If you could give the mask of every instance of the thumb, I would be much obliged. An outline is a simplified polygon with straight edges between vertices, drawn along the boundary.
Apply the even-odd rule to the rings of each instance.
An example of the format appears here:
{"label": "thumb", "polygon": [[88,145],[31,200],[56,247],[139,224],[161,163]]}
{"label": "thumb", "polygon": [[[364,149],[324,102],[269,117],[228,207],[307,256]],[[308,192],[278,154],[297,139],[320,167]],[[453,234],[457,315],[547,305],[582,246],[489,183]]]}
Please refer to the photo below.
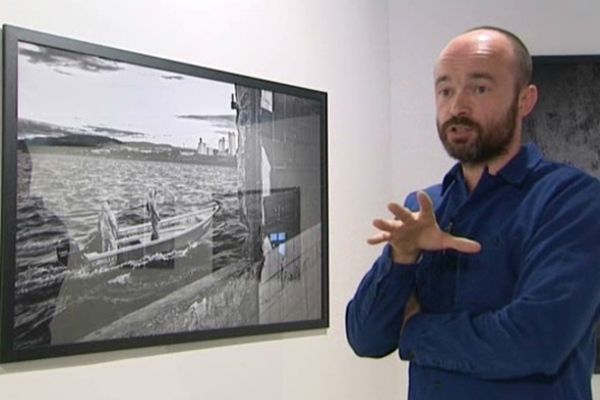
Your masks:
{"label": "thumb", "polygon": [[453,249],[459,252],[464,253],[477,253],[481,251],[481,245],[477,242],[466,238],[453,236],[446,233],[443,239],[443,247]]}

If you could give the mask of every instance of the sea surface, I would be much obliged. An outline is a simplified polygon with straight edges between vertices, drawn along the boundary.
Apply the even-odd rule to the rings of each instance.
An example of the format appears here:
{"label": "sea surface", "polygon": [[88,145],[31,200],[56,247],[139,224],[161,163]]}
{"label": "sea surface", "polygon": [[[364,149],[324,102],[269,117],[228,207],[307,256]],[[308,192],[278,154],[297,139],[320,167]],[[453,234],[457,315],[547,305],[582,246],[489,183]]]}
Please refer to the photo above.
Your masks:
{"label": "sea surface", "polygon": [[[18,153],[17,214],[14,300],[14,348],[27,348],[74,342],[93,331],[214,271],[240,259],[242,246],[247,232],[240,220],[237,192],[238,176],[235,168],[164,162],[107,159],[102,157],[34,152],[29,155]],[[156,188],[157,200],[161,218],[192,212],[216,199],[222,206],[215,216],[212,227],[206,234],[187,248],[166,254],[156,254],[127,265],[116,265],[97,270],[86,268],[84,253],[98,250],[97,220],[102,201],[107,200],[121,227],[148,222],[145,206],[147,194]],[[58,244],[70,240],[72,245],[67,266],[59,262],[56,253]]]}

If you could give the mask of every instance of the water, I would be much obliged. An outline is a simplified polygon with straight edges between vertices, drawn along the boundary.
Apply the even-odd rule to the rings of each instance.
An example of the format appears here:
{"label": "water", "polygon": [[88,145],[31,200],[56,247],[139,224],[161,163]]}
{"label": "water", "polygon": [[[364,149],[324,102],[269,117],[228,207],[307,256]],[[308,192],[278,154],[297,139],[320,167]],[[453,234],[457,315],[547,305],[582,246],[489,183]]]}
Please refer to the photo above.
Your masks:
{"label": "water", "polygon": [[[238,181],[237,171],[233,168],[187,164],[108,159],[82,155],[33,152],[31,156],[32,168],[28,162],[28,157],[18,154],[17,232],[15,269],[15,348],[23,348],[70,342],[190,283],[213,271],[239,259],[246,231],[240,220],[237,195]],[[55,246],[61,239],[72,238],[84,253],[98,246],[97,221],[101,200],[107,199],[121,227],[146,222],[145,198],[151,189],[157,189],[159,209],[162,219],[196,210],[214,198],[221,200],[222,208],[215,216],[212,229],[188,248],[166,254],[153,255],[126,267],[116,266],[95,271],[86,270],[78,258],[72,255],[67,266],[58,263]],[[27,195],[27,170],[31,172],[30,190]]]}

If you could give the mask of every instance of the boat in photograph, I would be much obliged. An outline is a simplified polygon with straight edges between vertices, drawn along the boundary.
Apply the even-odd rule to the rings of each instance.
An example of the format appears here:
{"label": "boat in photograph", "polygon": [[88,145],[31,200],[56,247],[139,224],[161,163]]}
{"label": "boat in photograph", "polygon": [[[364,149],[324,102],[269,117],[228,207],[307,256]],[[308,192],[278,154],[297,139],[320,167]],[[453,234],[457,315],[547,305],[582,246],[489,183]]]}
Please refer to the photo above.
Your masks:
{"label": "boat in photograph", "polygon": [[[57,298],[56,309],[50,320],[51,340],[52,345],[86,341],[86,336],[111,323],[166,296],[176,297],[173,293],[211,273],[213,256],[212,237],[207,241],[206,237],[214,228],[216,214],[226,206],[219,201],[213,200],[189,212],[174,215],[160,220],[157,239],[152,240],[152,227],[150,222],[121,226],[117,239],[118,248],[110,251],[98,252],[86,249],[77,254],[78,250],[74,244],[70,244],[71,250],[68,261],[65,265],[67,273]],[[124,337],[152,334],[154,327],[145,327],[143,331],[122,331]]]}
{"label": "boat in photograph", "polygon": [[185,249],[189,244],[200,239],[208,230],[215,214],[220,208],[218,202],[212,202],[205,207],[188,213],[174,216],[161,220],[159,226],[159,238],[152,241],[152,227],[150,222],[126,227],[119,229],[117,241],[118,249],[102,252],[92,252],[84,253],[87,268],[93,270],[120,265],[125,265],[129,262],[140,260],[145,257],[160,253],[167,253],[177,250]]}

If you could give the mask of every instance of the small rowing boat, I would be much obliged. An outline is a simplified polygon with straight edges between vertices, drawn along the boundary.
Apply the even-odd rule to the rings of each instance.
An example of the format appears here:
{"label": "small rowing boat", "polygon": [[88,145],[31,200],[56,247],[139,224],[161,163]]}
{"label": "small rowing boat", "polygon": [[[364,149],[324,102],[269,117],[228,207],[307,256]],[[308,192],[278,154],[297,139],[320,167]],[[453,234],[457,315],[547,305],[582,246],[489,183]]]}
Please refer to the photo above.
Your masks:
{"label": "small rowing boat", "polygon": [[101,252],[92,252],[84,253],[88,268],[95,270],[100,268],[114,266],[142,259],[147,256],[151,256],[158,253],[167,253],[177,250],[185,249],[193,242],[201,238],[209,230],[213,217],[220,207],[216,201],[203,208],[184,214],[178,215],[161,220],[159,226],[159,238],[151,241],[152,229],[151,222],[120,228],[117,240],[117,249]]}

